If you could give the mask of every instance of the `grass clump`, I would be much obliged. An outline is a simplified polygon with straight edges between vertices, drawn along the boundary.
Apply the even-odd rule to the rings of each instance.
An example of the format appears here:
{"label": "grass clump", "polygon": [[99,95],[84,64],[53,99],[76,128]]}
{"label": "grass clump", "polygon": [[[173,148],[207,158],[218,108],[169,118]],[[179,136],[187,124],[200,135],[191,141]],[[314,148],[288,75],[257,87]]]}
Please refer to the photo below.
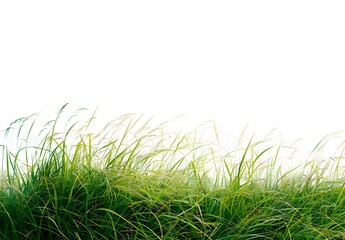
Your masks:
{"label": "grass clump", "polygon": [[[276,162],[283,149],[283,145],[267,146],[267,141],[254,142],[253,137],[235,150],[220,149],[200,137],[197,131],[187,134],[169,132],[166,123],[153,127],[150,120],[145,121],[143,116],[125,115],[109,123],[95,134],[89,129],[95,118],[94,114],[85,121],[78,119],[78,113],[61,125],[65,105],[60,111],[56,119],[43,126],[37,139],[38,144],[30,145],[30,140],[35,128],[35,116],[15,120],[5,132],[5,143],[1,145],[2,161],[2,174],[0,192],[0,239],[166,239],[345,239],[345,216],[344,173],[340,164],[341,156],[322,165],[315,159],[288,171],[283,171]],[[19,144],[12,148],[6,141],[14,130]]]}

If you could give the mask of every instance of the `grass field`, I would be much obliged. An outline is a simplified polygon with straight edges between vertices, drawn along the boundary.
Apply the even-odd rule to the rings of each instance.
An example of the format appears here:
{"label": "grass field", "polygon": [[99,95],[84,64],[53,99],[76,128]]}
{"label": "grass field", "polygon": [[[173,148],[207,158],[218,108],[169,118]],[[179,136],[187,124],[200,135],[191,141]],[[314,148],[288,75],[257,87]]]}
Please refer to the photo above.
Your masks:
{"label": "grass field", "polygon": [[[266,140],[243,139],[233,149],[217,146],[218,138],[216,127],[213,139],[202,139],[202,127],[187,133],[175,132],[169,128],[169,122],[155,125],[143,116],[124,115],[108,123],[96,133],[90,133],[89,129],[95,119],[95,114],[86,119],[78,118],[80,109],[64,122],[65,105],[54,119],[35,132],[36,115],[14,121],[4,133],[5,138],[1,146],[2,168],[0,195],[0,240],[30,239],[201,239],[345,239],[345,216],[344,171],[341,164],[344,159],[341,153],[322,161],[316,158],[301,162],[300,166],[290,170],[283,170],[277,162],[289,161],[289,156],[284,157],[284,145],[269,145]],[[18,144],[11,148],[5,143],[10,136],[16,136]],[[39,138],[36,145],[29,142],[31,135]],[[322,141],[314,148],[315,153],[324,145]]]}

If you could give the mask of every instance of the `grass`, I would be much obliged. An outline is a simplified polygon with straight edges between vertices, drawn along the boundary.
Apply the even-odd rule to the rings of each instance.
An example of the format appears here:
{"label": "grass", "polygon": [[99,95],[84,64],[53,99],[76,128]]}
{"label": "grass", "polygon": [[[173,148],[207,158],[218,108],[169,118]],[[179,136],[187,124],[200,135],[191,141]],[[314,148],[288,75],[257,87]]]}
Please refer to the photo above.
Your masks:
{"label": "grass", "polygon": [[[312,159],[293,169],[283,170],[277,163],[281,157],[288,162],[287,148],[281,144],[271,145],[269,140],[256,141],[254,137],[247,139],[243,136],[235,149],[225,149],[202,138],[203,127],[189,133],[174,133],[165,122],[154,127],[151,120],[138,115],[124,115],[107,124],[95,134],[90,129],[95,119],[95,113],[85,121],[80,117],[82,110],[77,110],[70,119],[63,120],[65,105],[54,120],[45,125],[35,134],[36,115],[14,121],[5,131],[5,140],[1,147],[3,169],[0,190],[0,239],[8,240],[25,239],[206,239],[345,239],[345,217],[344,172],[341,167],[342,155],[324,160]],[[15,135],[18,145],[10,147],[6,140]],[[323,146],[325,139],[316,146],[313,152],[317,153]],[[30,145],[30,139],[38,136],[37,144]],[[220,138],[215,129],[214,138],[216,144]]]}

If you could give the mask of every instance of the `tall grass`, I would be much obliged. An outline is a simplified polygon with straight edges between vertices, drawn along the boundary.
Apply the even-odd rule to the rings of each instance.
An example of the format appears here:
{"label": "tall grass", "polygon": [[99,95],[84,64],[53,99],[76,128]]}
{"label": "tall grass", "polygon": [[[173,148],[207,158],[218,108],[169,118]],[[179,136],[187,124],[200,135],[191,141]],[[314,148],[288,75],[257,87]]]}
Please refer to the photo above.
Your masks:
{"label": "tall grass", "polygon": [[[345,215],[344,172],[341,164],[343,153],[328,159],[310,159],[294,169],[284,170],[278,165],[283,161],[289,161],[288,151],[291,147],[280,144],[270,146],[268,139],[256,141],[254,137],[247,139],[243,136],[236,149],[221,148],[210,140],[202,138],[203,128],[187,133],[169,131],[168,123],[154,125],[151,119],[136,115],[124,115],[110,122],[95,133],[92,129],[92,124],[95,120],[95,113],[85,120],[78,118],[83,110],[78,110],[68,120],[63,120],[65,105],[55,118],[35,133],[36,115],[14,121],[5,131],[4,144],[1,145],[2,167],[0,194],[0,239],[166,239],[345,239]],[[18,144],[11,147],[6,140],[15,134]],[[324,145],[324,138],[312,152],[317,153]],[[220,139],[216,129],[213,136],[216,144]],[[38,144],[31,144],[32,136],[34,140]]]}

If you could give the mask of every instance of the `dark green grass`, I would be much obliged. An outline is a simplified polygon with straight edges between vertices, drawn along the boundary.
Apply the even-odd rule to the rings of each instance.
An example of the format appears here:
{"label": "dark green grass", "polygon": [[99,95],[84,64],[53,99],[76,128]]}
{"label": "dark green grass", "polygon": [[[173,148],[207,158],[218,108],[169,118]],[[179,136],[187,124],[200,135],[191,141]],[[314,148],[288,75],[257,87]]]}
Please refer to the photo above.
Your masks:
{"label": "dark green grass", "polygon": [[[35,117],[18,119],[5,132],[5,138],[14,132],[20,142],[14,150],[5,144],[1,145],[3,168],[0,192],[0,239],[153,239],[339,239],[345,239],[345,214],[344,175],[341,169],[341,155],[335,163],[318,164],[317,158],[306,163],[301,167],[286,173],[275,164],[283,146],[265,146],[265,141],[254,142],[253,137],[237,150],[217,151],[217,147],[203,140],[195,131],[189,134],[173,133],[163,124],[152,127],[152,123],[134,115],[125,115],[109,123],[96,134],[91,134],[88,129],[94,118],[93,114],[87,121],[67,119],[62,131],[57,131],[64,108],[62,108],[55,120],[44,126],[37,145],[29,145],[30,136],[35,135],[34,130]],[[24,125],[29,127],[24,132]]]}

